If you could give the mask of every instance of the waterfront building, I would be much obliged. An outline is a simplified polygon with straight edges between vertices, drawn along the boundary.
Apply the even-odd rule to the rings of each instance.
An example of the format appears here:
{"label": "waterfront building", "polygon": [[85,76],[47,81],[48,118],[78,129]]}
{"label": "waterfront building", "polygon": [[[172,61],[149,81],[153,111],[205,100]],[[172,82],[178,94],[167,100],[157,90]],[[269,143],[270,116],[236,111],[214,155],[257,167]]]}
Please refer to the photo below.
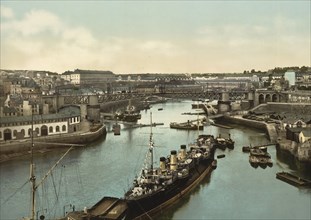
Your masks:
{"label": "waterfront building", "polygon": [[90,70],[83,70],[77,69],[72,72],[73,71],[66,71],[66,72],[62,74],[62,78],[68,80],[70,74],[70,82],[75,85],[92,85],[92,86],[106,83],[116,81],[117,77],[114,73],[110,71]]}
{"label": "waterfront building", "polygon": [[13,117],[0,117],[0,141],[16,140],[20,140],[27,139],[31,138],[32,128],[33,126],[34,136],[49,136],[70,133],[76,132],[80,130],[81,118],[81,112],[79,107],[75,106],[69,106],[67,107],[61,108],[57,114],[45,114],[43,115],[33,114],[25,116]]}

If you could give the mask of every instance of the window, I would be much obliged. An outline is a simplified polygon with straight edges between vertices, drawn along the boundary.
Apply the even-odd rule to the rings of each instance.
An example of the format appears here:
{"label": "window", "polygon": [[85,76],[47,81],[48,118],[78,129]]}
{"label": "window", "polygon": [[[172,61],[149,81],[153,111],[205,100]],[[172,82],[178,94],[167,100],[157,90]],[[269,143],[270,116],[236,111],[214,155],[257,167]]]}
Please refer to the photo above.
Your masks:
{"label": "window", "polygon": [[51,125],[49,128],[49,132],[52,133],[53,133],[53,127]]}
{"label": "window", "polygon": [[62,131],[66,131],[66,126],[64,124],[62,127]]}
{"label": "window", "polygon": [[60,127],[58,126],[56,126],[56,132],[59,132],[60,131]]}

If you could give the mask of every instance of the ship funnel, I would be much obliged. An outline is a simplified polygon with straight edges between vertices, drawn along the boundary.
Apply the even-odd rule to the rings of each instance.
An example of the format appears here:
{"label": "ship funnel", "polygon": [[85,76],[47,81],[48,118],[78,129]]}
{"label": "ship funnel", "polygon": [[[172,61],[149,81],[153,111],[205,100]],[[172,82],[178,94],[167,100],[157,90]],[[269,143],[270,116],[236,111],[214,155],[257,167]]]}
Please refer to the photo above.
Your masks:
{"label": "ship funnel", "polygon": [[185,160],[186,158],[186,145],[181,145],[180,147],[179,156],[181,160]]}
{"label": "ship funnel", "polygon": [[177,152],[174,150],[171,151],[170,160],[170,169],[172,170],[176,170],[177,168]]}
{"label": "ship funnel", "polygon": [[166,158],[164,157],[160,157],[160,169],[163,173],[166,169],[166,163],[165,165]]}

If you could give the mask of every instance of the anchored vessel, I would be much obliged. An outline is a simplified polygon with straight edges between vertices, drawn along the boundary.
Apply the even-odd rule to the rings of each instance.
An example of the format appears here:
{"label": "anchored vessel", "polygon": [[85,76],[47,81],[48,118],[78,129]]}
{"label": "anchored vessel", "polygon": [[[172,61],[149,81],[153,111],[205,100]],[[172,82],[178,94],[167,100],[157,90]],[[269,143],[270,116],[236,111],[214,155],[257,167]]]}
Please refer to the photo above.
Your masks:
{"label": "anchored vessel", "polygon": [[283,172],[285,171],[276,173],[276,178],[284,181],[292,185],[297,186],[311,187],[311,181],[292,174],[288,172]]}
{"label": "anchored vessel", "polygon": [[222,150],[223,150],[227,149],[225,148],[234,149],[234,143],[235,143],[231,138],[230,134],[229,133],[229,138],[223,138],[219,135],[220,136],[215,138],[215,143],[216,147]]}
{"label": "anchored vessel", "polygon": [[204,126],[203,125],[198,123],[198,124],[191,123],[190,121],[186,122],[180,123],[175,122],[171,122],[170,124],[170,128],[185,130],[203,130],[204,128]]}
{"label": "anchored vessel", "polygon": [[132,187],[125,193],[124,198],[120,199],[108,197],[105,197],[90,209],[83,212],[73,212],[68,214],[67,220],[84,219],[149,219],[181,198],[198,184],[216,168],[216,163],[214,160],[214,153],[215,149],[213,136],[209,135],[199,135],[195,143],[189,144],[189,150],[186,145],[181,145],[179,151],[172,150],[169,156],[165,157],[160,157],[160,163],[158,168],[153,167],[153,153],[154,145],[151,125],[151,130],[149,148],[147,155],[147,159],[138,177],[134,179]]}
{"label": "anchored vessel", "polygon": [[256,168],[258,167],[258,165],[262,167],[262,168],[266,168],[267,164],[270,167],[274,166],[270,155],[267,151],[267,147],[254,147],[250,149],[249,161],[251,165],[252,166]]}
{"label": "anchored vessel", "polygon": [[132,122],[137,122],[140,118],[141,120],[141,114],[136,110],[135,105],[134,107],[131,103],[131,99],[129,102],[129,104],[123,114],[123,118],[122,119],[123,121]]}

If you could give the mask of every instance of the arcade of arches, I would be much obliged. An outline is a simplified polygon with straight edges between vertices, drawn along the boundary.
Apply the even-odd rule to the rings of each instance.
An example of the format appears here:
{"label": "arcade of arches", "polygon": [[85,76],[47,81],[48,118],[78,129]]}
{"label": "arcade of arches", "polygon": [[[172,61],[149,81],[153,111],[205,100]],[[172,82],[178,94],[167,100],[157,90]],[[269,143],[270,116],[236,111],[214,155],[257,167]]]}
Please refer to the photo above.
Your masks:
{"label": "arcade of arches", "polygon": [[[34,128],[34,136],[46,136],[61,133],[67,132],[67,126],[65,125],[60,126],[56,125],[57,126],[51,126],[43,125],[39,128]],[[0,138],[1,140],[3,136],[4,141],[15,139],[23,139],[26,137],[31,137],[32,135],[31,128],[28,129],[27,135],[24,134],[26,134],[25,129],[20,129],[19,131],[15,129],[13,130],[8,128],[3,131],[3,134],[0,130]]]}
{"label": "arcade of arches", "polygon": [[266,93],[268,94],[261,93],[261,95],[260,93],[258,97],[259,101],[259,104],[261,104],[269,102],[281,102],[285,101],[285,99],[282,95],[274,93],[275,94]]}

